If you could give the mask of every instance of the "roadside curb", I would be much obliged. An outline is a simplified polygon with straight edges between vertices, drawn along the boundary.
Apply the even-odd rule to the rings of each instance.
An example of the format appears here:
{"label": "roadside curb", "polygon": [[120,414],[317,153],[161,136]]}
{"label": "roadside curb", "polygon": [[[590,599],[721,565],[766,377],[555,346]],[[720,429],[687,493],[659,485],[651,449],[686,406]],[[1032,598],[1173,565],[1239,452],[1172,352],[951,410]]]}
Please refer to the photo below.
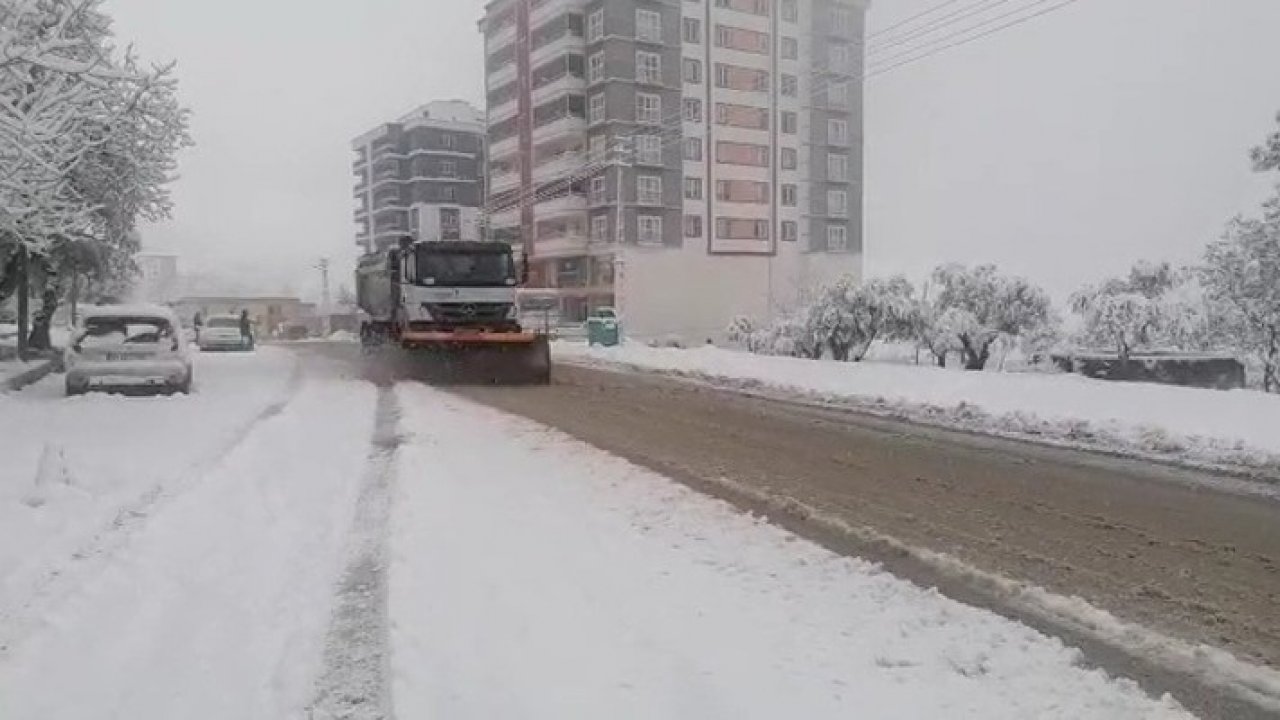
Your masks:
{"label": "roadside curb", "polygon": [[61,368],[61,359],[57,357],[52,357],[36,363],[31,368],[0,381],[0,390],[16,392],[42,379]]}

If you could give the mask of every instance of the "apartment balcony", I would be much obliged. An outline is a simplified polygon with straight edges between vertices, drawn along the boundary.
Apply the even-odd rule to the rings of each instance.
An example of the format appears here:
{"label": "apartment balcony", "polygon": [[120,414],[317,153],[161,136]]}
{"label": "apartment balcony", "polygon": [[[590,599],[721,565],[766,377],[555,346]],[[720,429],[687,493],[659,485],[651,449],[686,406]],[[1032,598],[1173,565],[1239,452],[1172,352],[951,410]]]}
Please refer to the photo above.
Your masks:
{"label": "apartment balcony", "polygon": [[498,50],[515,42],[517,34],[517,23],[513,22],[493,34],[486,37],[485,46],[485,50],[486,56],[491,55]]}
{"label": "apartment balcony", "polygon": [[570,215],[586,214],[588,207],[588,201],[586,195],[572,193],[563,196],[552,198],[538,202],[535,208],[535,220],[541,220]]}
{"label": "apartment balcony", "polygon": [[502,122],[511,118],[518,114],[519,108],[518,97],[514,97],[504,102],[491,106],[488,110],[488,123],[491,124]]}
{"label": "apartment balcony", "polygon": [[368,208],[363,206],[354,208],[353,213],[355,221],[362,221],[366,219],[368,215]]}
{"label": "apartment balcony", "polygon": [[513,206],[488,214],[488,220],[490,228],[507,228],[518,227],[521,223],[521,216],[519,204],[518,203]]}
{"label": "apartment balcony", "polygon": [[519,150],[519,138],[518,134],[514,134],[508,137],[489,145],[489,155],[490,159],[507,157],[515,153]]}
{"label": "apartment balcony", "polygon": [[560,235],[539,238],[535,243],[534,252],[537,257],[549,257],[580,256],[586,253],[591,240],[587,235],[579,233],[569,233]]}
{"label": "apartment balcony", "polygon": [[489,194],[491,195],[506,192],[519,186],[521,180],[519,171],[513,170],[508,170],[491,176],[489,182]]}
{"label": "apartment balcony", "polygon": [[487,86],[490,88],[498,88],[513,82],[517,79],[518,71],[518,64],[512,61],[491,72],[487,76]]}
{"label": "apartment balcony", "polygon": [[558,138],[575,136],[580,137],[587,131],[587,122],[585,118],[571,115],[567,115],[558,119],[536,128],[532,132],[533,143],[537,144]]}
{"label": "apartment balcony", "polygon": [[552,18],[571,10],[581,10],[587,4],[585,0],[548,0],[530,12],[530,24],[531,28],[537,28]]}
{"label": "apartment balcony", "polygon": [[568,73],[534,90],[531,95],[532,103],[535,107],[569,92],[574,91],[582,92],[586,86],[585,78]]}
{"label": "apartment balcony", "polygon": [[545,62],[563,55],[572,51],[576,51],[580,54],[585,51],[585,38],[570,33],[566,27],[564,34],[540,47],[532,51],[530,58],[531,67],[536,68]]}
{"label": "apartment balcony", "polygon": [[565,177],[571,174],[584,171],[589,163],[586,153],[580,152],[567,152],[555,156],[539,163],[533,168],[533,181],[538,182],[545,182],[558,177]]}
{"label": "apartment balcony", "polygon": [[375,179],[371,187],[372,190],[376,191],[380,188],[399,184],[403,182],[398,172],[391,174],[387,174]]}

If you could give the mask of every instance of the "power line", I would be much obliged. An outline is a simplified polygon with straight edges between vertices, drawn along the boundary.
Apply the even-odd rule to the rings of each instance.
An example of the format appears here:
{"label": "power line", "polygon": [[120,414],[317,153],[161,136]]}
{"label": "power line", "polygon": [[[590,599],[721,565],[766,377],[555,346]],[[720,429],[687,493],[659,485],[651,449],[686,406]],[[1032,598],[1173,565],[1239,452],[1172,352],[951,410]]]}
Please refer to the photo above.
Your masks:
{"label": "power line", "polygon": [[[864,81],[891,71],[947,51],[952,50],[980,39],[1033,20],[1074,4],[1079,0],[1065,0],[1058,4],[1049,6],[1036,12],[979,33],[929,51],[922,55],[918,55],[881,68],[871,69],[863,76]],[[1046,3],[1051,0],[1040,0],[1036,5]],[[1026,9],[1030,9],[1034,5],[1028,5]]]}
{"label": "power line", "polygon": [[1011,0],[980,0],[972,5],[960,8],[955,11],[922,26],[910,29],[907,33],[887,41],[883,44],[869,43],[867,47],[867,55],[887,50],[920,37],[929,35],[958,23],[968,18],[982,13],[1009,2]]}
{"label": "power line", "polygon": [[961,0],[946,0],[946,1],[922,11],[889,26],[868,35],[868,39],[882,35],[920,18],[931,14],[953,4]]}

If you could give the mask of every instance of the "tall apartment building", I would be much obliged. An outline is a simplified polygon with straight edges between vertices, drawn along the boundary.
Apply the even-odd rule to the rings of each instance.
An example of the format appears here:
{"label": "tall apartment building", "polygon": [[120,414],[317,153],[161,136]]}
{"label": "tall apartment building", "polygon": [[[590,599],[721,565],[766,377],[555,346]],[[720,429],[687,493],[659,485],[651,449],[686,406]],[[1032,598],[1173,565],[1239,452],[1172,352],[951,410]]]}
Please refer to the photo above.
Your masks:
{"label": "tall apartment building", "polygon": [[579,320],[595,305],[618,305],[630,335],[644,337],[717,338],[737,314],[765,319],[799,304],[810,290],[843,274],[860,274],[862,254],[862,44],[866,5],[864,0],[492,0],[480,25],[485,37],[488,104],[489,229],[493,236],[519,244],[529,254],[535,282],[560,298],[564,319]]}
{"label": "tall apartment building", "polygon": [[422,240],[481,240],[480,218],[484,192],[484,160],[485,126],[483,113],[463,101],[435,101],[422,106],[398,120],[379,126],[352,141],[354,152],[356,241],[367,251],[384,248],[408,234]]}

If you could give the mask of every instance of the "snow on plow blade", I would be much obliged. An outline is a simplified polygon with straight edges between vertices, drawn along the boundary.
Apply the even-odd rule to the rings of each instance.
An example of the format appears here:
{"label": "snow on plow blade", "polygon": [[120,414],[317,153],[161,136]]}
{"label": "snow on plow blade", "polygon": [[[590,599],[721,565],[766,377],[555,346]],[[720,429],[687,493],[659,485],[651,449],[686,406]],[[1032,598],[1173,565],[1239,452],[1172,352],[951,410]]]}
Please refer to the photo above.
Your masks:
{"label": "snow on plow blade", "polygon": [[406,332],[401,338],[403,371],[408,378],[433,382],[472,384],[546,384],[550,382],[551,367],[549,342],[546,335],[526,333]]}

